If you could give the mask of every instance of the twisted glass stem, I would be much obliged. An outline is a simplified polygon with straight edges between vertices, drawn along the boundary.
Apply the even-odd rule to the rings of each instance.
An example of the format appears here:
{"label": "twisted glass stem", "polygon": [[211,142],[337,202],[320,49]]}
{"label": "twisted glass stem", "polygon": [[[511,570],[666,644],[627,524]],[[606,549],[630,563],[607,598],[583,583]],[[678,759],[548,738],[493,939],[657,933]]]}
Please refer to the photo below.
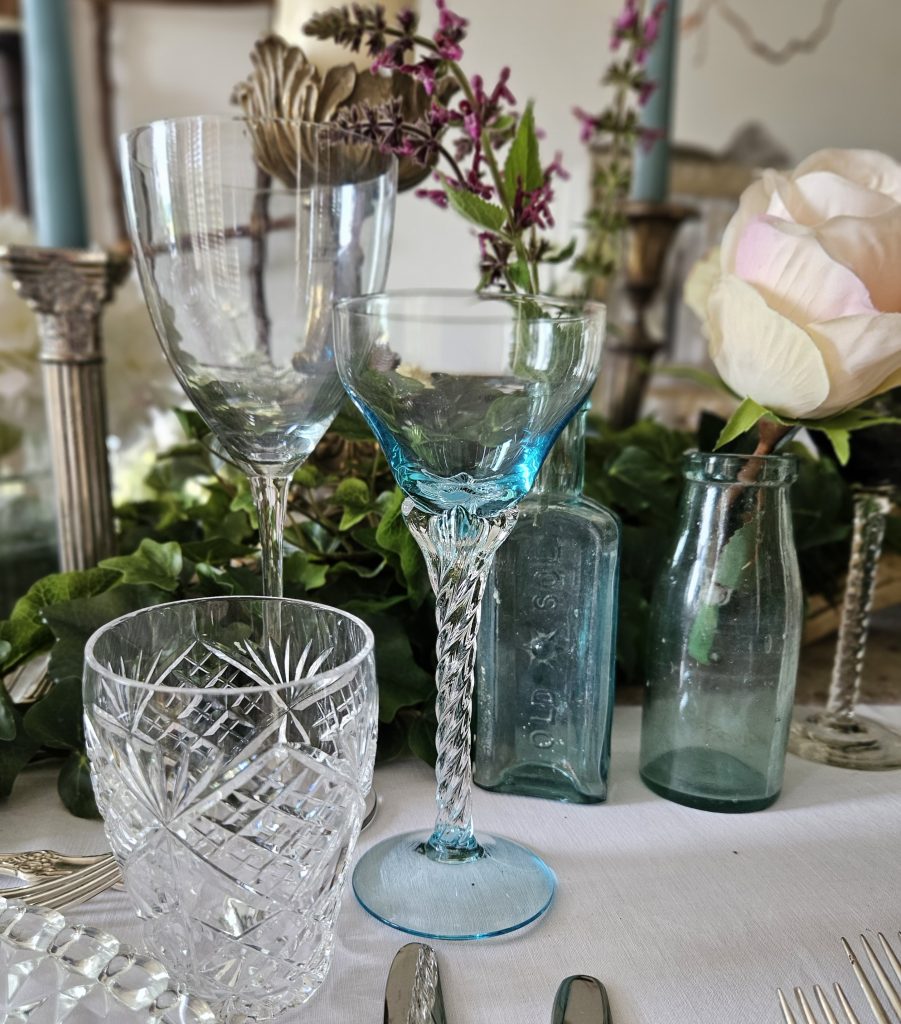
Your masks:
{"label": "twisted glass stem", "polygon": [[518,514],[514,508],[490,517],[474,516],[459,507],[434,515],[423,512],[408,498],[402,507],[405,520],[425,556],[436,601],[436,616],[438,629],[437,652],[437,815],[435,828],[426,846],[428,855],[441,860],[468,860],[482,855],[472,829],[471,804],[472,775],[471,758],[471,718],[476,648],[482,597],[494,554],[513,528]]}
{"label": "twisted glass stem", "polygon": [[890,488],[875,488],[858,491],[855,496],[852,545],[844,596],[836,652],[825,713],[827,718],[847,721],[853,719],[860,692],[875,580],[885,532],[885,519],[892,505]]}
{"label": "twisted glass stem", "polygon": [[274,476],[250,476],[249,480],[258,515],[261,551],[261,565],[263,581],[263,591],[266,596],[283,597],[283,577],[282,573],[284,528],[285,524],[290,477]]}

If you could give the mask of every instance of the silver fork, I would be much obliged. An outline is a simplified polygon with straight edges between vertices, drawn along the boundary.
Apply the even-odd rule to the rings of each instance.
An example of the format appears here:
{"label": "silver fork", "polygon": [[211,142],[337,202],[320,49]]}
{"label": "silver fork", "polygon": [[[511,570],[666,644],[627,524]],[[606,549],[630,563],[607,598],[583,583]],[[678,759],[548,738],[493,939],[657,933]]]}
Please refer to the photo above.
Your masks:
{"label": "silver fork", "polygon": [[[842,945],[866,999],[878,1024],[893,1024],[858,959],[847,940],[842,936]],[[895,1013],[897,1020],[901,1021],[901,997],[876,955],[871,945],[865,936],[861,933],[860,938],[867,956],[884,994]],[[877,934],[885,956],[899,982],[901,982],[901,963],[883,933]]]}
{"label": "silver fork", "polygon": [[[802,1024],[820,1024],[820,1020],[801,988],[796,987],[793,991],[797,999],[802,1015]],[[813,990],[824,1016],[825,1024],[840,1024],[839,1019],[828,1000],[824,991],[820,986],[816,985]],[[860,1024],[859,1019],[850,1005],[840,985],[836,983],[833,986],[836,996],[844,1014],[846,1024]],[[791,1009],[787,1000],[781,989],[777,989],[778,997],[785,1024],[800,1024]]]}
{"label": "silver fork", "polygon": [[64,909],[86,901],[115,885],[120,879],[118,866],[111,854],[106,854],[98,861],[85,867],[28,886],[0,889],[0,896],[52,909]]}

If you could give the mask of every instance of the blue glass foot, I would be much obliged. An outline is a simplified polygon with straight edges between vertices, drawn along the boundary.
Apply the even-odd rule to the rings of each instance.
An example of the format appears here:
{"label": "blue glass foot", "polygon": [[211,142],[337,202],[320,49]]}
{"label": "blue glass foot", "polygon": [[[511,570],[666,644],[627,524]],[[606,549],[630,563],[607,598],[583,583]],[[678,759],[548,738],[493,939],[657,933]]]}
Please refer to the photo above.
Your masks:
{"label": "blue glass foot", "polygon": [[476,939],[500,935],[523,927],[544,914],[553,899],[556,883],[554,874],[535,853],[503,837],[478,835],[483,855],[467,862],[442,862],[429,857],[423,832],[411,832],[382,841],[360,858],[353,875],[353,889],[361,905],[377,919],[404,932],[427,938],[453,940]]}

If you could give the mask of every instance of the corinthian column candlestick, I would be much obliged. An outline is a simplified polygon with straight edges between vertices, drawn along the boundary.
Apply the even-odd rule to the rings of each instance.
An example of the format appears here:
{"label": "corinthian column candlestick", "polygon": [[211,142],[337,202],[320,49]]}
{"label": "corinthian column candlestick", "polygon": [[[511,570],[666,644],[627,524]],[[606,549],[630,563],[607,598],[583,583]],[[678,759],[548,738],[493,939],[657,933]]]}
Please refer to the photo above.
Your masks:
{"label": "corinthian column candlestick", "polygon": [[9,274],[18,293],[37,314],[41,346],[40,351],[57,506],[60,565],[64,571],[87,568],[112,553],[113,539],[111,491],[106,445],[106,419],[100,329],[101,309],[127,274],[130,262],[125,253],[15,246],[0,250],[0,266]]}

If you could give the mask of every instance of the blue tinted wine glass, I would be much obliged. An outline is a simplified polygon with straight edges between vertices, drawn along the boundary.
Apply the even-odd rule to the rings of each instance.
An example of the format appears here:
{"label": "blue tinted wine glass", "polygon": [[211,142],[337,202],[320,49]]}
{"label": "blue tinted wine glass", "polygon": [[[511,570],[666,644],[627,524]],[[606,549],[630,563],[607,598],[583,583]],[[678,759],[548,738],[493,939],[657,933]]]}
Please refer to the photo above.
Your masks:
{"label": "blue tinted wine glass", "polygon": [[352,883],[362,906],[387,924],[417,935],[448,939],[485,938],[519,928],[541,915],[553,899],[554,875],[535,853],[505,838],[474,833],[471,814],[470,721],[480,603],[493,556],[516,522],[516,504],[528,492],[554,440],[585,399],[596,376],[604,330],[604,307],[538,297],[458,292],[398,292],[339,301],[336,307],[337,366],[344,386],[373,429],[406,496],[402,514],[425,556],[437,605],[437,820],[431,835],[415,832],[387,839],[369,850],[358,862]]}
{"label": "blue tinted wine glass", "polygon": [[264,592],[274,597],[282,594],[282,540],[290,476],[312,451],[335,416],[343,396],[334,361],[331,308],[336,298],[377,291],[384,286],[392,235],[397,159],[329,126],[277,119],[204,116],[161,121],[137,128],[121,138],[121,159],[129,227],[145,299],[167,358],[187,394],[230,459],[248,474],[259,515]]}

